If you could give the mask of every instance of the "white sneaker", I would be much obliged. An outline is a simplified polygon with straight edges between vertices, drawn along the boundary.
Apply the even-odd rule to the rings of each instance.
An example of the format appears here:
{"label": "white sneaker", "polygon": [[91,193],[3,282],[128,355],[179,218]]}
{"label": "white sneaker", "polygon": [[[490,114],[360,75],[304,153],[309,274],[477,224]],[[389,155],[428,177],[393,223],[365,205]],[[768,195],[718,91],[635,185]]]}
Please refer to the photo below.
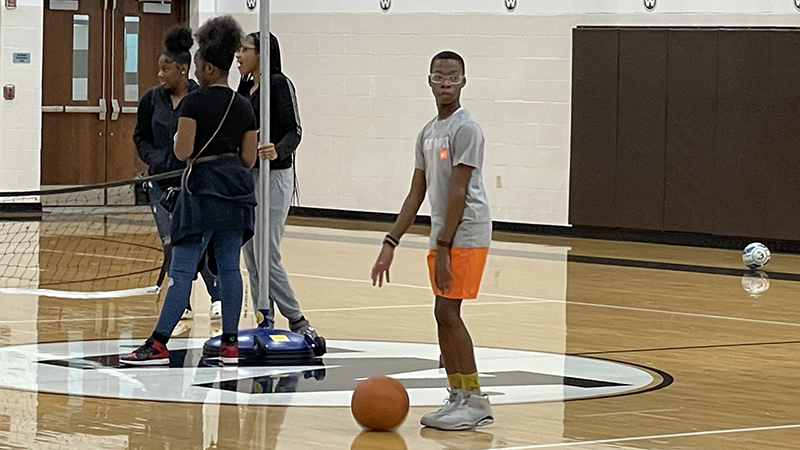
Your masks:
{"label": "white sneaker", "polygon": [[194,318],[194,314],[193,310],[185,309],[185,310],[180,320],[190,320]]}
{"label": "white sneaker", "polygon": [[494,420],[490,403],[487,395],[464,391],[457,398],[454,406],[450,408],[436,419],[430,422],[428,426],[442,430],[450,431],[463,430],[471,430],[492,424]]}
{"label": "white sneaker", "polygon": [[440,417],[458,404],[466,392],[462,389],[454,389],[452,390],[448,389],[450,394],[448,398],[445,399],[444,405],[437,410],[422,416],[420,420],[420,425],[428,427],[435,427],[435,423]]}
{"label": "white sneaker", "polygon": [[220,320],[222,317],[222,302],[220,301],[213,301],[211,305],[210,319],[213,320]]}

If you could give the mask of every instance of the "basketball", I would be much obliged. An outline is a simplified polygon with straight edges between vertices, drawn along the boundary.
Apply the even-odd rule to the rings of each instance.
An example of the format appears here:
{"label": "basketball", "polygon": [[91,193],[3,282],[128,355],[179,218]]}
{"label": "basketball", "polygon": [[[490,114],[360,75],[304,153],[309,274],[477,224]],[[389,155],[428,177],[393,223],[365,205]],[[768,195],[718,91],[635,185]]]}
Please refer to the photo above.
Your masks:
{"label": "basketball", "polygon": [[769,249],[766,246],[759,242],[755,242],[746,246],[742,254],[742,260],[747,267],[752,270],[760,268],[765,266],[769,263],[771,256]]}
{"label": "basketball", "polygon": [[391,430],[399,426],[405,419],[409,410],[409,400],[407,392],[403,385],[398,381],[386,376],[373,376],[358,384],[351,399],[351,410],[354,418],[364,428],[375,431],[384,431]]}

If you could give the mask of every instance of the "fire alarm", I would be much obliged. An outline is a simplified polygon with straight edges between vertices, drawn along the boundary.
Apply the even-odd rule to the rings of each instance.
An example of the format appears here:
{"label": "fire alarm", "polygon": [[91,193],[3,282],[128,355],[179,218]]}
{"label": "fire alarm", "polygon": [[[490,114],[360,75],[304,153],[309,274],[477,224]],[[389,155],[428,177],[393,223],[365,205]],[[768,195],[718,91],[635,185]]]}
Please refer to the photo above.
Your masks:
{"label": "fire alarm", "polygon": [[13,100],[15,97],[15,86],[13,85],[5,85],[3,88],[3,96],[5,100]]}
{"label": "fire alarm", "polygon": [[17,0],[5,0],[5,7],[8,9],[16,9],[17,5]]}

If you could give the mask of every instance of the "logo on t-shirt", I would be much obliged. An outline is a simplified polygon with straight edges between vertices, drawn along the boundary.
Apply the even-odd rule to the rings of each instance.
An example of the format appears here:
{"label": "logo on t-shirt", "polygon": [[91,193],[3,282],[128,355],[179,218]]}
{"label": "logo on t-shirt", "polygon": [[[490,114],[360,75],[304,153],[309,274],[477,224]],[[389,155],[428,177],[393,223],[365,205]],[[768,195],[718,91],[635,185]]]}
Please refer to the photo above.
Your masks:
{"label": "logo on t-shirt", "polygon": [[446,160],[449,156],[449,137],[447,136],[430,139],[426,139],[424,142],[424,149],[427,151],[433,151],[434,149],[438,149],[438,157],[442,160]]}

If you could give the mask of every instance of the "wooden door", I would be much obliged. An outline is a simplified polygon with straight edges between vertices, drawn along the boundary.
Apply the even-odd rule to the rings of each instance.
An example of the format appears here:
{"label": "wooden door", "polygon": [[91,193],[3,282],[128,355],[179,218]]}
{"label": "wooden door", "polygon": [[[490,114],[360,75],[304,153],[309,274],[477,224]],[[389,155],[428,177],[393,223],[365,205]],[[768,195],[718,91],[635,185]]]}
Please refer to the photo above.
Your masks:
{"label": "wooden door", "polygon": [[108,123],[107,176],[108,181],[131,179],[137,172],[142,173],[146,166],[137,159],[132,139],[132,135],[135,127],[138,99],[151,87],[158,84],[158,59],[164,48],[163,42],[164,32],[176,23],[181,23],[183,16],[182,2],[172,1],[172,5],[152,6],[163,13],[147,12],[138,0],[126,0],[114,11],[111,70],[110,91],[110,114]]}
{"label": "wooden door", "polygon": [[42,148],[42,185],[86,184],[134,178],[145,167],[136,159],[132,136],[135,125],[138,100],[146,90],[157,83],[157,61],[163,50],[163,34],[169,27],[185,19],[185,1],[173,0],[171,4],[148,3],[137,0],[80,0],[52,2],[45,9]]}
{"label": "wooden door", "polygon": [[43,79],[42,96],[43,107],[42,140],[42,184],[86,184],[105,180],[105,120],[107,116],[104,92],[105,88],[104,40],[106,11],[102,0],[73,2],[78,9],[68,10],[58,10],[47,8],[44,15]]}

